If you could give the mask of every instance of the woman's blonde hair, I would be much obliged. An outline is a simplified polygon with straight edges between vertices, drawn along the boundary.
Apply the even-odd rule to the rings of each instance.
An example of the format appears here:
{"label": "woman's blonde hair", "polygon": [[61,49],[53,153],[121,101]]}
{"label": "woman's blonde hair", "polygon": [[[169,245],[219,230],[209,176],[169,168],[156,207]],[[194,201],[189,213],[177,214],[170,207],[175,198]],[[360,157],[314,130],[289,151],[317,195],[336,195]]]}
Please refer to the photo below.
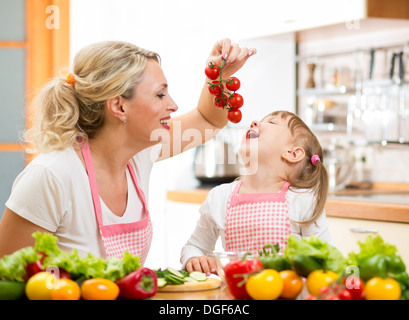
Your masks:
{"label": "woman's blonde hair", "polygon": [[[324,210],[325,204],[327,199],[329,187],[328,174],[323,162],[323,150],[317,138],[307,125],[294,113],[287,111],[275,111],[270,115],[279,116],[284,119],[288,118],[288,126],[297,145],[303,148],[305,152],[305,156],[297,170],[291,171],[288,177],[288,181],[292,189],[312,189],[316,198],[316,202],[311,219],[297,223],[304,224],[314,222],[317,220]],[[315,164],[311,161],[312,155],[318,155],[321,161],[316,161]]]}
{"label": "woman's blonde hair", "polygon": [[72,72],[75,80],[75,85],[69,84],[65,77],[56,78],[46,85],[34,101],[37,112],[34,122],[34,126],[26,133],[26,141],[31,144],[31,149],[27,152],[46,152],[63,149],[76,144],[81,140],[92,138],[105,123],[105,108],[107,99],[119,96],[129,99],[133,97],[135,85],[140,82],[149,58],[160,63],[160,58],[157,53],[140,48],[127,42],[111,41],[105,41],[86,46],[78,52],[74,59]]}

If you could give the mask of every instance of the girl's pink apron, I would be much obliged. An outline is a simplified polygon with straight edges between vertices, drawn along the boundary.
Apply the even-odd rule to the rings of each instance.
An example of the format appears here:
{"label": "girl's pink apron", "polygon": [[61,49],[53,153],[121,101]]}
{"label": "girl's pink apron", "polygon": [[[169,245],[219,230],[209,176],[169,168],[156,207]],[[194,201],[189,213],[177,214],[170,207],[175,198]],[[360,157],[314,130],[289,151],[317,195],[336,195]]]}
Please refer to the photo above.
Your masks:
{"label": "girl's pink apron", "polygon": [[282,255],[287,244],[287,239],[290,233],[290,224],[288,206],[288,197],[287,192],[289,185],[287,181],[279,193],[252,193],[238,194],[243,181],[237,183],[229,200],[226,214],[225,231],[225,245],[227,251],[251,251],[256,252],[262,249],[265,243],[276,244],[280,244],[280,255]]}
{"label": "girl's pink apron", "polygon": [[82,152],[86,167],[90,184],[94,208],[97,222],[107,258],[114,256],[122,259],[124,251],[140,257],[140,264],[143,266],[150,248],[152,237],[152,226],[144,194],[137,184],[137,179],[134,171],[132,165],[128,162],[128,169],[130,173],[136,190],[143,206],[143,219],[139,221],[131,223],[116,224],[110,225],[103,225],[100,199],[94,171],[92,161],[89,145],[87,142],[86,145],[82,148]]}

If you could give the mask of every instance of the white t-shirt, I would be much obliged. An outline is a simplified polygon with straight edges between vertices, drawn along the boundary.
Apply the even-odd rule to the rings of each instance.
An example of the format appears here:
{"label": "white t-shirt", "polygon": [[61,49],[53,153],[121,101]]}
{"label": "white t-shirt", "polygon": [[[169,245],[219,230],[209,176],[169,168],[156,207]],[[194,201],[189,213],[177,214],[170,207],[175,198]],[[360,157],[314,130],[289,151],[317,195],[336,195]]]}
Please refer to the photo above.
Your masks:
{"label": "white t-shirt", "polygon": [[[212,189],[209,193],[205,201],[200,208],[200,217],[196,227],[192,235],[182,250],[180,261],[183,267],[190,258],[197,256],[201,256],[213,252],[218,238],[220,235],[223,248],[225,249],[225,223],[228,201],[236,185],[239,181],[220,185]],[[295,191],[288,189],[289,214],[291,233],[299,238],[314,235],[324,240],[333,246],[333,241],[329,232],[326,217],[325,210],[314,223],[302,224],[296,223],[311,219],[313,211],[312,211],[315,200],[314,194],[310,190],[304,189],[299,189]]]}
{"label": "white t-shirt", "polygon": [[[96,256],[105,257],[105,250],[99,232],[92,200],[88,176],[82,163],[74,149],[70,147],[63,150],[38,155],[18,176],[13,183],[11,194],[5,206],[20,216],[56,235],[58,239],[58,244],[61,249],[70,252],[74,247],[82,257],[90,253]],[[133,222],[140,220],[141,216],[142,205],[134,187],[130,174],[127,169],[128,195],[127,207],[122,217],[117,216],[111,212],[105,204],[101,201],[102,216],[104,225]],[[162,145],[158,144],[140,152],[130,160],[135,172],[138,184],[143,191],[148,202],[149,180],[152,166],[160,154]]]}

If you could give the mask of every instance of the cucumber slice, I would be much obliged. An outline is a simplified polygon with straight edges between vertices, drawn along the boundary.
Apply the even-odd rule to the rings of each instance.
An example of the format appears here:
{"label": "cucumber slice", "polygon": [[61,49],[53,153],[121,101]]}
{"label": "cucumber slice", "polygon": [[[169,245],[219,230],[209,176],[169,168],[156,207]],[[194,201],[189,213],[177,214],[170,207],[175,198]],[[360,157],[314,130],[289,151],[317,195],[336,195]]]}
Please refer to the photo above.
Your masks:
{"label": "cucumber slice", "polygon": [[190,273],[189,276],[191,278],[198,281],[205,281],[207,278],[206,274],[201,272],[195,271],[194,271]]}
{"label": "cucumber slice", "polygon": [[169,267],[168,266],[167,270],[174,275],[182,279],[186,277],[185,276],[177,270],[173,268]]}
{"label": "cucumber slice", "polygon": [[192,282],[196,283],[199,281],[195,279],[188,276],[184,278],[186,281],[187,282]]}
{"label": "cucumber slice", "polygon": [[167,282],[165,278],[157,278],[157,285],[159,288],[163,287],[167,285]]}
{"label": "cucumber slice", "polygon": [[186,281],[185,280],[178,277],[171,275],[173,274],[167,274],[169,275],[165,275],[165,278],[168,283],[169,284],[173,284],[177,285],[182,284]]}

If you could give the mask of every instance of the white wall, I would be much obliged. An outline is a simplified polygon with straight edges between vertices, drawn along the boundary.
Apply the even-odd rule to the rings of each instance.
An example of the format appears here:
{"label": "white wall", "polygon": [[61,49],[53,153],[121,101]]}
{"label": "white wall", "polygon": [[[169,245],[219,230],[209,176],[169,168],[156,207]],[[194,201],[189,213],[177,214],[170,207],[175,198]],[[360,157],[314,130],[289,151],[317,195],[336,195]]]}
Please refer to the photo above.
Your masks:
{"label": "white wall", "polygon": [[[214,43],[221,38],[228,37],[243,46],[256,47],[258,52],[237,75],[243,83],[240,92],[246,101],[243,107],[243,121],[235,127],[248,126],[252,119],[259,119],[267,113],[282,107],[293,111],[295,104],[294,36],[290,34],[272,37],[266,35],[273,32],[275,24],[283,20],[282,1],[254,0],[250,6],[248,1],[216,1],[156,0],[152,1],[118,0],[71,0],[71,60],[79,49],[90,43],[105,40],[123,40],[160,53],[162,60],[162,67],[169,84],[169,92],[180,108],[176,114],[181,114],[195,107],[202,86],[205,80],[204,71],[206,59]],[[154,239],[146,265],[152,267],[165,266],[179,254],[181,248],[166,248],[164,234],[171,232],[164,223],[166,213],[168,219],[173,213],[166,210],[166,190],[178,188],[191,188],[198,185],[192,171],[193,150],[173,158],[156,164],[152,173],[150,192],[150,209],[154,227]],[[205,15],[212,7],[222,14]],[[193,231],[194,225],[185,226]]]}

